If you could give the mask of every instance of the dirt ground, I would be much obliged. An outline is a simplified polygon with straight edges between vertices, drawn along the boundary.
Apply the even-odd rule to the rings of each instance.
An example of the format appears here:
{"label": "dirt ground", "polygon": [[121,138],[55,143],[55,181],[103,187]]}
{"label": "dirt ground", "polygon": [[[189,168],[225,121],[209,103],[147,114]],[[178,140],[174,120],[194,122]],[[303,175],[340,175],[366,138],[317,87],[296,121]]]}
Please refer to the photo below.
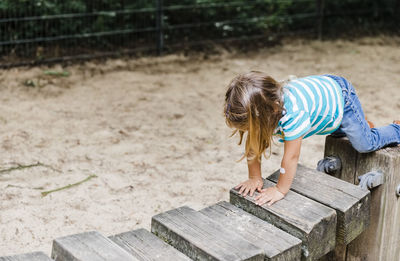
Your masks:
{"label": "dirt ground", "polygon": [[[60,66],[12,69],[0,71],[0,256],[39,250],[50,255],[52,239],[85,231],[98,230],[106,236],[143,227],[150,230],[151,216],[185,204],[197,210],[222,200],[229,200],[229,189],[247,178],[246,161],[236,163],[243,152],[243,147],[237,146],[238,137],[229,138],[231,130],[225,125],[222,111],[224,95],[229,80],[239,73],[254,70],[264,71],[277,79],[283,79],[288,75],[306,76],[311,74],[334,73],[348,78],[354,85],[369,119],[379,126],[400,118],[400,38],[379,37],[359,39],[355,41],[324,41],[286,40],[284,44],[246,53],[228,53],[222,50],[218,55],[205,56],[199,55],[189,56],[171,55],[159,58],[114,59],[103,62],[91,62],[65,67]],[[314,168],[318,160],[323,157],[324,136],[315,136],[304,140],[300,162]],[[279,167],[283,149],[278,143],[273,148],[273,154],[269,160],[263,160],[263,176],[267,176]],[[41,192],[58,188],[83,180],[94,173],[96,177],[77,186],[42,196]],[[66,77],[46,75],[46,71],[68,71],[70,75]],[[42,165],[8,171],[1,171],[14,167],[38,163]]]}

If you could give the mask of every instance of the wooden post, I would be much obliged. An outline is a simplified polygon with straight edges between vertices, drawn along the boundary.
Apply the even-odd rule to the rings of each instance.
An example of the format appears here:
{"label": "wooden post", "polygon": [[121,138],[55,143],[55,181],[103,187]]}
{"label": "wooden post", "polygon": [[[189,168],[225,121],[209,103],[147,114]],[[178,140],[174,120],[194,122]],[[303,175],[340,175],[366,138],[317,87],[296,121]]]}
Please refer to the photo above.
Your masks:
{"label": "wooden post", "polygon": [[325,156],[336,156],[340,158],[342,162],[342,170],[335,176],[358,185],[358,176],[359,176],[371,171],[379,171],[384,174],[385,183],[371,190],[371,218],[369,227],[357,238],[347,245],[345,259],[338,259],[336,260],[357,261],[361,260],[372,261],[399,260],[400,254],[400,199],[396,194],[396,188],[400,183],[400,147],[388,147],[375,152],[362,154],[353,149],[347,138],[335,138],[328,136],[326,140],[325,149]]}
{"label": "wooden post", "polygon": [[322,40],[322,28],[324,13],[324,0],[316,0],[316,5],[317,21],[317,34],[318,40]]}
{"label": "wooden post", "polygon": [[394,11],[393,16],[396,24],[396,21],[400,21],[399,17],[400,13],[400,0],[396,0],[394,4]]}
{"label": "wooden post", "polygon": [[163,24],[163,0],[156,0],[156,21],[157,35],[156,33],[157,39],[157,49],[158,55],[162,55],[163,50],[164,46]]}

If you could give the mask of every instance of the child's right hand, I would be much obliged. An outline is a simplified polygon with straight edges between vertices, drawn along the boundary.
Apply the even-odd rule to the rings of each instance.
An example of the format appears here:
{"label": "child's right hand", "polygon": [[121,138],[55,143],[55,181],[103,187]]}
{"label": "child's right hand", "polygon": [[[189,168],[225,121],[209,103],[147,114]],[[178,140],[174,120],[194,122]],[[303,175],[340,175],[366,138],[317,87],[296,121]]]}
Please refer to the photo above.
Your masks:
{"label": "child's right hand", "polygon": [[247,195],[253,196],[253,195],[256,190],[260,193],[263,186],[263,180],[260,176],[260,178],[251,178],[246,181],[243,182],[236,186],[235,189],[239,189],[240,187],[239,193],[245,197]]}

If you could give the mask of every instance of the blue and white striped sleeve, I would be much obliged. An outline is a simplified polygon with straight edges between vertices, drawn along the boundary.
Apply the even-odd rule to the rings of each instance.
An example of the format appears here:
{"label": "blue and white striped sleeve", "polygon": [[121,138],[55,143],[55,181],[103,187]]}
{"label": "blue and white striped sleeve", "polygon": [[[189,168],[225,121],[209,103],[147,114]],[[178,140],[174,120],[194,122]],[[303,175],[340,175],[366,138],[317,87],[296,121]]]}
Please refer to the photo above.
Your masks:
{"label": "blue and white striped sleeve", "polygon": [[282,128],[284,136],[284,140],[290,141],[298,138],[302,136],[307,133],[307,131],[311,128],[310,117],[308,112],[301,110],[297,110],[299,111],[289,113],[285,115],[286,120],[282,123]]}

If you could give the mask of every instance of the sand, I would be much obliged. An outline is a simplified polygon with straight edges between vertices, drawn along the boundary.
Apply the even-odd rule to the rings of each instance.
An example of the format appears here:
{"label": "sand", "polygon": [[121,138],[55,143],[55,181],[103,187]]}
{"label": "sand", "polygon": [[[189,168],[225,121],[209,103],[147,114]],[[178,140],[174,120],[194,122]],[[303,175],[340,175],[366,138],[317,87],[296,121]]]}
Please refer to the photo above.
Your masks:
{"label": "sand", "polygon": [[[281,45],[244,53],[238,51],[231,53],[221,50],[215,55],[170,55],[158,58],[112,59],[102,62],[87,62],[66,67],[57,66],[13,69],[0,71],[0,170],[22,165],[41,163],[45,165],[0,173],[0,256],[39,250],[50,255],[52,239],[85,231],[98,230],[106,236],[139,228],[150,229],[151,216],[185,204],[197,210],[222,200],[229,200],[229,189],[247,178],[246,162],[235,163],[243,154],[243,147],[237,146],[237,137],[229,138],[231,131],[225,124],[222,110],[226,84],[238,73],[254,70],[264,70],[277,79],[282,79],[291,74],[302,76],[313,74],[334,73],[348,78],[354,85],[369,119],[379,126],[400,118],[400,38],[378,37],[348,41],[342,40],[321,42],[300,40],[287,40]],[[324,136],[314,136],[303,141],[300,162],[314,168],[323,155]],[[262,170],[265,177],[277,169],[284,149],[278,144],[273,146],[273,154],[269,160],[263,160]],[[55,192],[43,197],[40,192],[61,187],[84,179],[93,173],[97,177],[72,188]],[[43,74],[47,70],[71,72],[69,77],[56,77]],[[26,86],[26,81],[33,81],[35,86]]]}

